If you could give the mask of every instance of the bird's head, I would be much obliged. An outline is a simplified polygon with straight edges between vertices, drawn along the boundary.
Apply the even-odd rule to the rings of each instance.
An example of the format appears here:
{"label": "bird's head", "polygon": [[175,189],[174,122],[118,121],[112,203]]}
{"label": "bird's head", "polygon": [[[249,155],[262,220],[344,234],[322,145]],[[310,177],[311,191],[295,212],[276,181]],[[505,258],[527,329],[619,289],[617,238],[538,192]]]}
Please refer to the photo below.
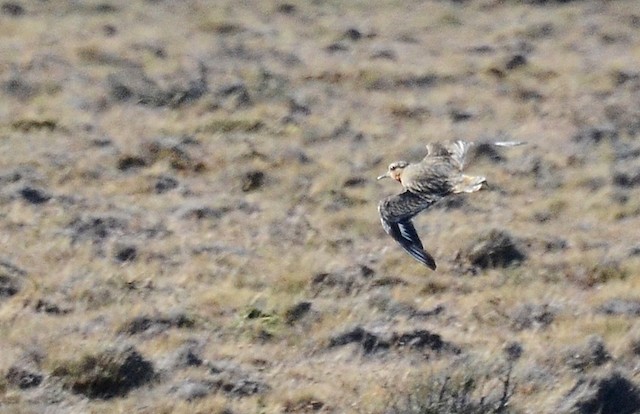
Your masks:
{"label": "bird's head", "polygon": [[403,171],[409,164],[408,162],[404,161],[396,161],[398,162],[391,163],[388,168],[388,171],[384,174],[376,178],[379,180],[385,178],[392,178],[398,181],[401,181],[401,175]]}

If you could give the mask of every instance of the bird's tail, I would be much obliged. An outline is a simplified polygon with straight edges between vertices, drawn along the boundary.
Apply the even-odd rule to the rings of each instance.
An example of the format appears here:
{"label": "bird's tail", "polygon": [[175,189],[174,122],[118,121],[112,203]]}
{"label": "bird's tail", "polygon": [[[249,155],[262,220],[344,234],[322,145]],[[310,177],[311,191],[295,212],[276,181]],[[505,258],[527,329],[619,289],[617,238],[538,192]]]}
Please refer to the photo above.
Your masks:
{"label": "bird's tail", "polygon": [[471,176],[462,174],[458,182],[454,185],[453,189],[453,193],[463,193],[461,192],[470,193],[479,191],[486,182],[486,178],[483,176]]}

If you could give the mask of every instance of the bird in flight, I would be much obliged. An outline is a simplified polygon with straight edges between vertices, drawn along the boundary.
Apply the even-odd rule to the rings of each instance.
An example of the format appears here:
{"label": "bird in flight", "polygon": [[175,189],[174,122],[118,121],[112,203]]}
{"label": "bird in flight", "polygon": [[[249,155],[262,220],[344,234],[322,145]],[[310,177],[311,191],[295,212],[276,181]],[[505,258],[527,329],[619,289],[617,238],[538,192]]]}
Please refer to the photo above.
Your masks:
{"label": "bird in flight", "polygon": [[[390,164],[386,173],[378,177],[378,180],[385,178],[392,178],[400,182],[405,190],[401,194],[387,197],[380,201],[378,208],[384,230],[395,240],[415,259],[433,270],[437,269],[434,258],[425,250],[412,222],[412,218],[438,201],[452,194],[477,192],[486,182],[485,176],[473,176],[464,174],[465,160],[468,149],[475,143],[458,140],[453,142],[433,143],[427,144],[427,154],[419,163],[409,163],[405,161],[398,161]],[[490,143],[493,145],[503,147],[510,147],[524,144],[521,142],[506,141]]]}

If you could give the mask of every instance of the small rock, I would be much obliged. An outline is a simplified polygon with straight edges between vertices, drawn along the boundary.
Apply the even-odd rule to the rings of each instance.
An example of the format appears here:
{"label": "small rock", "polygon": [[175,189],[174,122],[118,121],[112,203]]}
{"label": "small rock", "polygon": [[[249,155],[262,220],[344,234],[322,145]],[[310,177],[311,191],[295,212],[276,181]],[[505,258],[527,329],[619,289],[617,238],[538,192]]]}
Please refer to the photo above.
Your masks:
{"label": "small rock", "polygon": [[173,327],[182,328],[188,328],[193,327],[195,323],[194,320],[187,315],[182,313],[175,313],[177,314],[165,316],[139,316],[132,319],[125,323],[119,330],[119,332],[130,335],[141,334],[139,333],[156,334],[165,331]]}
{"label": "small rock", "polygon": [[313,162],[311,158],[302,148],[294,147],[288,147],[283,150],[279,157],[281,162],[295,162],[301,164],[309,164]]}
{"label": "small rock", "polygon": [[158,370],[164,373],[169,373],[191,367],[197,367],[202,366],[205,362],[201,355],[202,344],[198,341],[194,339],[190,339],[173,351],[169,352],[158,361]]}
{"label": "small rock", "polygon": [[142,168],[147,166],[147,161],[143,158],[139,156],[130,155],[126,155],[119,158],[117,162],[117,168],[122,171],[129,171],[129,170]]}
{"label": "small rock", "polygon": [[363,327],[357,327],[347,331],[331,338],[329,342],[329,348],[346,345],[352,343],[359,343],[362,347],[365,353],[370,353],[380,349],[388,349],[391,345],[389,342],[381,340],[378,336],[365,330]]}
{"label": "small rock", "polygon": [[490,54],[494,52],[495,52],[495,47],[492,46],[488,44],[479,44],[479,45],[468,48],[468,51],[475,54]]}
{"label": "small rock", "polygon": [[54,119],[19,119],[11,123],[11,126],[15,129],[24,132],[29,132],[35,130],[44,130],[53,131],[59,127],[59,122]]}
{"label": "small rock", "polygon": [[168,163],[172,169],[180,171],[189,171],[200,172],[207,168],[205,164],[195,152],[193,148],[198,146],[198,141],[188,136],[183,137],[163,136],[142,142],[139,149],[140,158],[144,160],[147,166],[161,161]]}
{"label": "small rock", "polygon": [[82,394],[91,399],[108,399],[128,394],[131,390],[139,387],[151,381],[155,374],[153,364],[147,360],[132,346],[119,349],[113,348],[94,355],[89,354],[77,360],[72,360],[62,363],[52,371],[52,375],[61,378],[64,385],[69,388],[75,393]]}
{"label": "small rock", "polygon": [[518,342],[513,342],[505,344],[503,351],[508,361],[515,361],[519,359],[522,355],[524,351],[522,345]]}
{"label": "small rock", "polygon": [[344,37],[348,39],[353,41],[357,41],[361,39],[363,37],[362,33],[358,30],[354,28],[350,28],[344,33]]}
{"label": "small rock", "polygon": [[629,342],[628,350],[635,356],[640,356],[640,338],[636,337]]}
{"label": "small rock", "polygon": [[47,194],[44,190],[28,186],[25,186],[20,191],[20,195],[27,201],[32,204],[42,204],[48,201],[52,198],[51,195]]}
{"label": "small rock", "polygon": [[549,38],[555,34],[555,26],[551,23],[539,23],[531,25],[527,29],[527,36],[531,39],[536,39]]}
{"label": "small rock", "polygon": [[395,332],[390,335],[385,335],[375,334],[364,329],[360,326],[335,336],[330,339],[329,348],[346,345],[352,343],[359,343],[366,355],[381,350],[387,350],[391,348],[399,349],[408,348],[416,350],[448,351],[458,354],[461,350],[453,345],[442,340],[441,336],[426,330],[421,329],[400,333]]}
{"label": "small rock", "polygon": [[399,334],[394,334],[392,341],[395,345],[400,347],[423,348],[428,348],[435,351],[440,351],[446,346],[440,335],[432,333],[426,330],[415,330],[415,331]]}
{"label": "small rock", "polygon": [[365,185],[366,185],[367,181],[368,180],[363,177],[350,177],[345,180],[343,184],[343,187],[361,187]]}
{"label": "small rock", "polygon": [[26,389],[36,387],[40,385],[43,379],[43,375],[34,371],[20,367],[13,365],[15,366],[10,367],[5,377],[8,383],[21,389]]}
{"label": "small rock", "polygon": [[300,319],[305,315],[311,310],[312,302],[303,301],[286,310],[285,315],[285,322],[290,325],[291,325]]}
{"label": "small rock", "polygon": [[640,156],[640,142],[617,141],[613,141],[612,143],[614,160],[616,163],[621,162],[628,161],[634,163]]}
{"label": "small rock", "polygon": [[509,58],[505,64],[505,69],[508,70],[512,70],[525,65],[528,63],[527,57],[522,54],[516,54]]}
{"label": "small rock", "polygon": [[126,245],[128,246],[121,246],[116,249],[114,256],[115,260],[121,263],[130,262],[134,261],[138,254],[136,246]]}
{"label": "small rock", "polygon": [[325,203],[325,210],[332,212],[339,211],[343,209],[361,205],[365,204],[366,200],[361,198],[357,198],[350,195],[347,192],[339,190],[330,190],[327,195],[331,198]]}
{"label": "small rock", "polygon": [[578,371],[583,371],[591,367],[604,365],[603,364],[612,358],[611,357],[607,350],[602,337],[595,335],[589,337],[586,344],[580,347],[568,351],[567,359],[566,361],[569,366]]}
{"label": "small rock", "polygon": [[49,299],[39,299],[36,303],[34,309],[37,312],[41,312],[46,313],[52,315],[62,315],[70,313],[74,309],[69,306],[61,306],[54,302]]}
{"label": "small rock", "polygon": [[109,95],[117,102],[127,101],[131,100],[137,103],[158,105],[166,102],[167,99],[164,93],[153,80],[147,77],[142,70],[135,70],[131,69],[111,74],[107,78],[107,87],[109,91]]}
{"label": "small rock", "polygon": [[589,144],[597,144],[603,141],[607,141],[612,142],[617,140],[619,134],[617,129],[614,125],[608,124],[603,124],[603,125],[587,127],[582,129],[576,133],[573,137],[574,142]]}
{"label": "small rock", "polygon": [[68,226],[71,232],[72,244],[80,241],[89,240],[95,243],[100,243],[109,237],[126,229],[129,221],[122,218],[111,216],[89,216],[85,217],[76,217]]}
{"label": "small rock", "polygon": [[109,147],[113,145],[113,141],[110,139],[105,137],[101,137],[99,138],[95,138],[90,141],[93,146],[100,148],[104,148]]}
{"label": "small rock", "polygon": [[553,237],[542,241],[542,244],[545,251],[550,252],[561,251],[567,249],[568,245],[567,240],[560,238]]}
{"label": "small rock", "polygon": [[372,281],[371,284],[372,287],[398,286],[399,285],[403,286],[407,286],[409,283],[403,279],[399,277],[389,276],[385,277],[383,276]]}
{"label": "small rock", "polygon": [[187,401],[191,401],[202,398],[213,392],[215,385],[213,381],[209,380],[195,380],[187,379],[173,386],[169,389],[169,393],[174,394],[179,398]]}
{"label": "small rock", "polygon": [[605,314],[610,315],[640,316],[640,299],[616,299],[618,298],[608,300],[599,307],[598,311]]}
{"label": "small rock", "polygon": [[329,294],[334,295],[337,289],[339,294],[348,295],[362,288],[363,284],[362,277],[353,270],[349,269],[345,269],[345,271],[328,273],[325,272],[319,273],[313,276],[310,283],[311,290],[314,295],[318,295],[325,290],[330,290]]}
{"label": "small rock", "polygon": [[397,59],[397,55],[393,50],[389,49],[380,49],[375,51],[370,55],[371,60],[372,59],[382,59],[391,61],[395,61]]}
{"label": "small rock", "polygon": [[202,220],[203,219],[218,219],[220,218],[232,210],[232,208],[228,206],[217,207],[213,207],[202,205],[197,205],[193,206],[186,206],[180,210],[180,214],[179,214],[181,218]]}
{"label": "small rock", "polygon": [[368,266],[364,265],[360,265],[360,270],[362,277],[368,279],[374,276],[375,274],[375,270],[374,270]]}
{"label": "small rock", "polygon": [[288,15],[295,13],[297,9],[295,5],[288,3],[283,3],[279,5],[278,5],[276,9],[277,12],[284,14],[290,14]]}
{"label": "small rock", "polygon": [[266,383],[248,379],[238,379],[240,380],[229,381],[221,380],[216,382],[216,385],[224,392],[233,396],[240,397],[244,397],[259,394],[263,394],[271,388]]}
{"label": "small rock", "polygon": [[22,286],[22,280],[27,274],[27,272],[9,262],[4,260],[0,260],[0,299],[10,297],[19,292]]}
{"label": "small rock", "polygon": [[511,319],[511,328],[518,331],[521,330],[541,327],[542,328],[546,327],[552,323],[555,318],[555,313],[547,304],[533,304],[527,303],[518,306],[513,312]]}
{"label": "small rock", "polygon": [[28,99],[32,97],[37,93],[39,88],[35,85],[19,77],[15,76],[3,83],[2,88],[6,93],[17,98],[24,100]]}
{"label": "small rock", "polygon": [[297,97],[291,97],[289,100],[289,114],[294,115],[310,115],[311,111],[310,104]]}
{"label": "small rock", "polygon": [[445,307],[441,303],[430,309],[419,309],[410,303],[395,301],[383,294],[384,295],[372,296],[369,300],[370,306],[378,309],[393,317],[400,315],[406,316],[407,318],[423,320],[431,319],[436,316],[440,315],[445,311]]}
{"label": "small rock", "polygon": [[626,83],[640,80],[640,72],[634,72],[623,70],[615,70],[612,72],[612,76],[617,87]]}
{"label": "small rock", "polygon": [[325,407],[325,403],[319,400],[315,399],[311,397],[306,397],[301,399],[297,399],[293,401],[287,401],[284,406],[283,413],[300,413],[319,412]]}
{"label": "small rock", "polygon": [[98,3],[94,8],[94,10],[98,13],[114,13],[118,11],[118,10],[114,5],[107,3]]}
{"label": "small rock", "polygon": [[568,393],[560,404],[557,412],[562,413],[595,414],[632,414],[640,412],[640,391],[635,384],[618,372],[614,372],[605,376],[586,378],[580,378],[575,385]]}
{"label": "small rock", "polygon": [[472,113],[468,111],[457,109],[451,109],[449,112],[449,116],[454,123],[466,121],[470,120],[473,116],[473,113]]}
{"label": "small rock", "polygon": [[524,102],[529,101],[540,101],[545,97],[541,93],[533,89],[527,88],[517,87],[515,93],[516,97]]}
{"label": "small rock", "polygon": [[202,358],[197,354],[192,346],[188,346],[178,351],[175,362],[177,367],[181,367],[202,366],[203,362]]}
{"label": "small rock", "polygon": [[0,299],[10,297],[16,294],[20,289],[20,284],[16,278],[4,274],[0,274]]}
{"label": "small rock", "polygon": [[555,189],[560,188],[563,184],[562,168],[537,155],[527,155],[520,159],[517,165],[513,170],[516,174],[531,176],[535,177],[535,184],[536,188],[549,189]]}
{"label": "small rock", "polygon": [[225,97],[238,94],[248,93],[247,86],[242,82],[235,82],[227,85],[222,86],[218,91],[218,95]]}
{"label": "small rock", "polygon": [[107,88],[111,97],[117,102],[128,101],[132,101],[137,104],[147,105],[156,107],[167,106],[176,107],[199,99],[208,92],[208,87],[206,75],[207,69],[201,62],[198,66],[198,75],[192,79],[181,79],[175,84],[165,89],[161,87],[153,80],[148,77],[141,68],[131,68],[108,75],[107,80]]}
{"label": "small rock", "polygon": [[636,167],[632,164],[626,166],[626,168],[620,167],[616,168],[612,175],[612,180],[613,184],[619,187],[624,188],[629,188],[633,187],[640,186],[640,168]]}
{"label": "small rock", "polygon": [[210,364],[210,373],[212,377],[215,388],[229,395],[237,397],[244,397],[257,394],[263,394],[272,388],[266,383],[245,372],[238,367],[224,362],[220,363],[214,363]]}
{"label": "small rock", "polygon": [[248,89],[246,85],[242,82],[236,82],[228,85],[223,86],[217,91],[217,95],[222,98],[233,103],[235,108],[246,107],[252,105],[252,99]]}
{"label": "small rock", "polygon": [[264,183],[265,175],[262,171],[254,170],[255,171],[250,171],[245,174],[242,179],[242,191],[247,192],[255,190],[261,187]]}
{"label": "small rock", "polygon": [[117,29],[114,25],[110,24],[106,24],[102,26],[102,30],[103,34],[107,37],[111,37],[117,34],[118,30]]}
{"label": "small rock", "polygon": [[156,193],[161,194],[177,188],[179,184],[175,178],[168,176],[159,176],[156,180],[154,187]]}
{"label": "small rock", "polygon": [[426,74],[424,75],[412,76],[400,79],[395,82],[396,86],[400,87],[411,88],[426,88],[434,86],[440,79],[437,75],[431,74]]}
{"label": "small rock", "polygon": [[348,46],[346,45],[342,42],[335,42],[325,47],[326,51],[331,53],[340,52],[346,51],[349,50]]}
{"label": "small rock", "polygon": [[472,266],[471,270],[493,268],[506,267],[524,261],[526,258],[525,254],[520,250],[513,240],[512,236],[506,231],[495,229],[479,237],[466,248],[463,253],[458,254],[458,261],[466,261]]}
{"label": "small rock", "polygon": [[8,1],[3,3],[0,7],[0,11],[5,15],[13,17],[17,17],[21,16],[25,14],[25,9],[20,3],[16,2],[12,2]]}

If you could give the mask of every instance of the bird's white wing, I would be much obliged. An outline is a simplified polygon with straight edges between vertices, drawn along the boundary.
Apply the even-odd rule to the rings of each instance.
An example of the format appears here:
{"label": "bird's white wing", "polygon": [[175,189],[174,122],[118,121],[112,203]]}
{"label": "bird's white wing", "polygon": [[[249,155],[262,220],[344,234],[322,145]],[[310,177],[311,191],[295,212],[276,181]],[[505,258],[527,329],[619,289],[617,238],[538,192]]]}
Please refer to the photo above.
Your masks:
{"label": "bird's white wing", "polygon": [[460,140],[457,140],[452,142],[436,143],[431,143],[427,144],[427,156],[424,158],[438,156],[448,156],[453,162],[456,167],[461,171],[465,168],[467,155],[469,150],[473,145],[480,144],[485,144],[501,147],[513,147],[526,144],[526,142],[516,141],[481,142],[472,142]]}

